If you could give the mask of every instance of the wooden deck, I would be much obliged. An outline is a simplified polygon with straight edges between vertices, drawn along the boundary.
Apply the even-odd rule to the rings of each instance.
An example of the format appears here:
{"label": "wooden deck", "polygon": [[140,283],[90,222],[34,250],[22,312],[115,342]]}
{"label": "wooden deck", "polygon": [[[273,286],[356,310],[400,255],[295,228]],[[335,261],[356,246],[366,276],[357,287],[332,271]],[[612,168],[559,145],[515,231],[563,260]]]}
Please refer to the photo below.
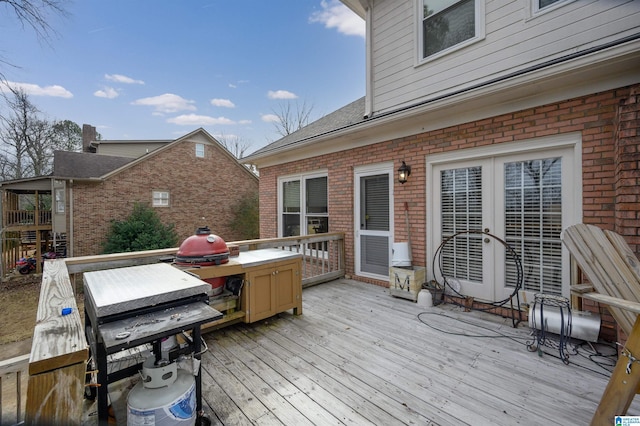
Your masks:
{"label": "wooden deck", "polygon": [[[571,355],[569,366],[561,362],[556,349],[546,348],[543,356],[527,350],[524,342],[532,340],[526,322],[513,329],[510,319],[477,312],[465,312],[450,305],[441,305],[427,310],[410,301],[389,296],[388,289],[350,280],[338,280],[303,290],[303,316],[287,313],[253,324],[239,324],[205,334],[208,350],[203,356],[203,406],[213,425],[335,425],[348,424],[483,425],[588,424],[597,407],[616,359],[597,358],[608,365],[606,369],[589,360],[590,345],[580,346],[578,355]],[[628,415],[640,414],[640,403],[637,399],[631,406]],[[470,337],[461,334],[488,336],[508,335],[512,338]],[[612,347],[597,345],[602,352],[616,353]]]}

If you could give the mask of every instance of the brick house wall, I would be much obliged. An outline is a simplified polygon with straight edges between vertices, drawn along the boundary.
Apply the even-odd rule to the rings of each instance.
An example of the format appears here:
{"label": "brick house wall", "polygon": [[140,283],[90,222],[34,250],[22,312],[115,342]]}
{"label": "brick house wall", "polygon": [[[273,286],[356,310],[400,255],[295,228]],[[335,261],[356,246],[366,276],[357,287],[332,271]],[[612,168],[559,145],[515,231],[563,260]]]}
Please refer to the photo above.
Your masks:
{"label": "brick house wall", "polygon": [[[425,155],[575,132],[582,134],[583,222],[616,231],[624,236],[638,254],[638,218],[639,210],[638,162],[640,139],[637,135],[638,121],[638,109],[637,96],[640,86],[631,86],[603,92],[445,128],[386,141],[367,146],[260,169],[261,238],[277,237],[277,177],[327,168],[328,173],[329,227],[330,232],[345,232],[346,274],[360,280],[388,287],[388,282],[354,276],[354,225],[353,221],[354,167],[394,160],[395,168],[399,167],[401,159],[413,167],[408,183],[394,189],[394,214],[397,220],[404,217],[404,203],[408,202],[413,258],[415,265],[425,266],[426,242]],[[406,241],[405,226],[395,226],[395,241]]]}
{"label": "brick house wall", "polygon": [[229,227],[235,214],[234,207],[243,197],[258,191],[258,178],[225,152],[224,148],[213,143],[205,143],[205,158],[195,157],[195,143],[202,143],[201,140],[184,140],[151,154],[147,158],[99,183],[76,181],[70,184],[73,196],[73,216],[74,256],[101,254],[102,244],[110,228],[110,220],[124,220],[129,216],[136,201],[151,204],[153,190],[168,191],[170,195],[170,207],[154,207],[163,224],[175,224],[179,243],[193,233],[198,226],[208,225],[213,232],[228,241],[241,239]]}

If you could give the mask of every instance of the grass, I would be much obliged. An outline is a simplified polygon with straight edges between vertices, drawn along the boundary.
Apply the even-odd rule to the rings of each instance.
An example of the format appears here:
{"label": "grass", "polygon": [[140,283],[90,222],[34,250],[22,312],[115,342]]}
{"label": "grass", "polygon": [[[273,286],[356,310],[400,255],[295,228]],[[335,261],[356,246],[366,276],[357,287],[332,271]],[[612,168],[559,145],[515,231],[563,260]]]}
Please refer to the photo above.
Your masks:
{"label": "grass", "polygon": [[[16,276],[0,283],[0,306],[2,306],[3,324],[5,324],[0,332],[0,345],[16,342],[28,339],[32,337],[36,321],[36,317],[40,292],[41,275],[32,274],[24,276]],[[75,297],[78,309],[82,309],[83,303],[83,295],[81,294]]]}

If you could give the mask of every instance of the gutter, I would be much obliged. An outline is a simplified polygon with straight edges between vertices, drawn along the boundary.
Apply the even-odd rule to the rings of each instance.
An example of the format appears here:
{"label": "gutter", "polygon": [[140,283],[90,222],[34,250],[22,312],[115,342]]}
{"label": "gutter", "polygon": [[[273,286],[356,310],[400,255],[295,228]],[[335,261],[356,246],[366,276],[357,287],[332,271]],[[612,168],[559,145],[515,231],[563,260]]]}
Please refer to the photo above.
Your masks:
{"label": "gutter", "polygon": [[[625,44],[634,41],[640,40],[640,32],[632,35],[607,43],[563,56],[547,61],[479,83],[419,102],[377,115],[364,117],[363,121],[351,124],[312,136],[295,141],[254,156],[251,155],[242,159],[247,162],[276,154],[281,151],[287,151],[290,146],[305,142],[311,142],[316,139],[375,122],[376,120],[381,119],[412,110],[466,93],[538,71],[579,58]],[[365,99],[365,110],[367,109]]]}

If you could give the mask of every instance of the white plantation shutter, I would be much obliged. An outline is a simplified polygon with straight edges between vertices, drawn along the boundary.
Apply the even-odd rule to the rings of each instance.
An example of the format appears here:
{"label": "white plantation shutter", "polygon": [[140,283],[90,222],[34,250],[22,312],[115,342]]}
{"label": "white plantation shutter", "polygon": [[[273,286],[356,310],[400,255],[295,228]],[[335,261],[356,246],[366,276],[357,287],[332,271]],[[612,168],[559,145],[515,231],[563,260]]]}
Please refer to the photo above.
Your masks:
{"label": "white plantation shutter", "polygon": [[[524,290],[562,295],[562,247],[560,237],[562,225],[561,157],[547,159],[505,163],[505,230],[506,240],[521,257],[524,275]],[[515,282],[515,268],[512,262],[506,262],[506,282]]]}
{"label": "white plantation shutter", "polygon": [[[441,172],[441,232],[443,241],[457,233],[471,230],[482,231],[482,167],[475,167],[445,170]],[[457,236],[443,247],[441,259],[443,275],[447,277],[482,282],[482,235],[464,233]]]}

